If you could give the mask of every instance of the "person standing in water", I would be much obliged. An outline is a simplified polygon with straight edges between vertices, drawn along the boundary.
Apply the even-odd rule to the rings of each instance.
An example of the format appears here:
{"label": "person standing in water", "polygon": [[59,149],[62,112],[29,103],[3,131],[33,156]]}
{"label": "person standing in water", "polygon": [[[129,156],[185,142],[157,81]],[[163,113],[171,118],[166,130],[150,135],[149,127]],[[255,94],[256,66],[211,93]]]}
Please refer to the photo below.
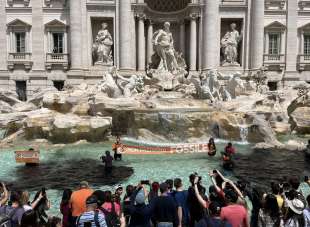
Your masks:
{"label": "person standing in water", "polygon": [[211,138],[209,139],[208,148],[208,155],[211,156],[215,156],[216,154],[216,146],[213,138]]}
{"label": "person standing in water", "polygon": [[104,155],[102,156],[101,157],[102,162],[105,164],[105,173],[106,175],[110,175],[112,171],[113,165],[113,158],[110,153],[110,151],[106,151],[105,153],[105,157]]}
{"label": "person standing in water", "polygon": [[122,160],[123,144],[122,144],[119,136],[117,136],[116,141],[112,146],[112,150],[114,151],[114,160],[116,161],[119,160],[117,159]]}

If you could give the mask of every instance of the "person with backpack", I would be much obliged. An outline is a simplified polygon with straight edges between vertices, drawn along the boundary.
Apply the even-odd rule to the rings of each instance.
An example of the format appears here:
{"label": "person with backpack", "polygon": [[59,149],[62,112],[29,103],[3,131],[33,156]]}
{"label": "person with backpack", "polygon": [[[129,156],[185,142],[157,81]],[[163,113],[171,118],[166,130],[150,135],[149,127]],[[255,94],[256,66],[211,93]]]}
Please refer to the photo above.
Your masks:
{"label": "person with backpack", "polygon": [[104,203],[99,207],[98,208],[105,216],[106,222],[108,227],[119,227],[121,224],[120,218],[121,214],[121,208],[119,204],[115,202],[113,198],[112,199],[112,195],[111,191],[105,191],[104,194]]}
{"label": "person with backpack", "polygon": [[94,195],[90,195],[86,200],[86,212],[85,212],[80,216],[77,219],[76,226],[79,227],[107,227],[104,214],[103,214],[97,210],[97,197]]}
{"label": "person with backpack", "polygon": [[205,217],[196,224],[195,227],[232,227],[232,226],[229,222],[221,220],[220,215],[221,210],[221,206],[219,203],[215,202],[211,202],[209,205],[208,212],[209,210],[210,216],[205,215]]}
{"label": "person with backpack", "polygon": [[21,223],[22,218],[25,211],[24,210],[22,206],[20,201],[21,197],[21,192],[16,191],[12,191],[10,196],[10,200],[9,204],[11,205],[7,205],[0,207],[0,227],[19,227]]}

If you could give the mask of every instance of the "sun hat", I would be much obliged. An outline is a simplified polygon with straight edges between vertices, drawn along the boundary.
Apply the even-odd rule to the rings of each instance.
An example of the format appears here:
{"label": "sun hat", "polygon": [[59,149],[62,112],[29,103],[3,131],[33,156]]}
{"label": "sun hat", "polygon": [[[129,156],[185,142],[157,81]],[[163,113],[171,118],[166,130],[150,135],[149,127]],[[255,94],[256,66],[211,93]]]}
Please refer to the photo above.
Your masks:
{"label": "sun hat", "polygon": [[288,200],[287,203],[288,207],[295,213],[298,214],[302,214],[304,209],[305,209],[305,207],[304,203],[300,200],[295,198],[295,199],[292,200]]}

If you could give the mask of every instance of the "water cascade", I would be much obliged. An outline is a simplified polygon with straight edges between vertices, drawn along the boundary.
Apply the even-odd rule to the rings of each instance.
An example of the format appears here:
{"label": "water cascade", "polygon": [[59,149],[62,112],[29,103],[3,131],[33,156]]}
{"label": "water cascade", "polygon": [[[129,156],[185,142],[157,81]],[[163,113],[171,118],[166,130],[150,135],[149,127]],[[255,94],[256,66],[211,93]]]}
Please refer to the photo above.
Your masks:
{"label": "water cascade", "polygon": [[240,129],[240,137],[242,142],[247,142],[248,136],[248,129],[247,125],[239,125]]}

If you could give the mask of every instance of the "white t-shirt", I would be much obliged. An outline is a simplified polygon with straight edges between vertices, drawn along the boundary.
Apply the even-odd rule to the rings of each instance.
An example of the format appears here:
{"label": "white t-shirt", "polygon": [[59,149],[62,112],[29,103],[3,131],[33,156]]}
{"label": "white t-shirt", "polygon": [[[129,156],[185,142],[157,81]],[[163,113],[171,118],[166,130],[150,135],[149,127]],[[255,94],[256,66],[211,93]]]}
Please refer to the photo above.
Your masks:
{"label": "white t-shirt", "polygon": [[32,207],[28,205],[23,205],[23,208],[25,212],[33,209],[32,208]]}

